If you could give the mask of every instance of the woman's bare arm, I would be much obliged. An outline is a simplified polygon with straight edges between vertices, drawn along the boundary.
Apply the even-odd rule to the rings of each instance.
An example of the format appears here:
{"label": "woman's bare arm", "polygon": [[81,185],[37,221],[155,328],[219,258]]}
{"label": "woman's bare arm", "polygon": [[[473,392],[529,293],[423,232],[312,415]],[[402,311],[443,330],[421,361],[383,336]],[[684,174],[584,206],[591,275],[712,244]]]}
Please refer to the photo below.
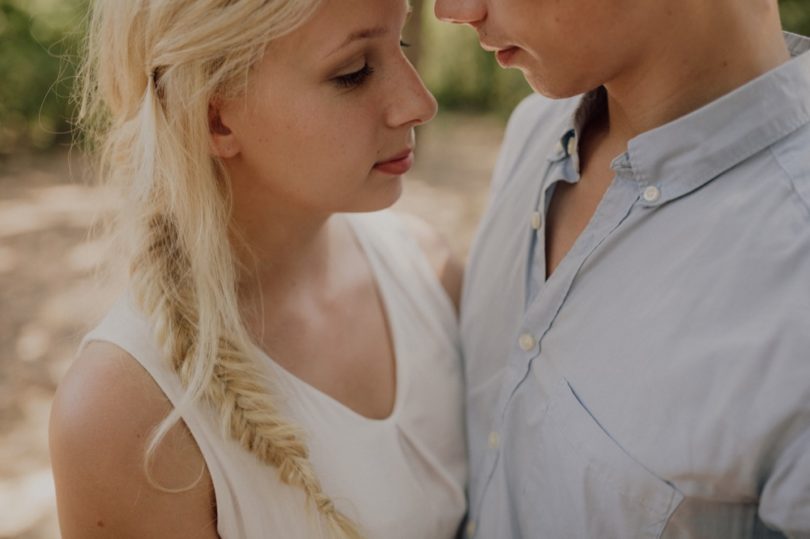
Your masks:
{"label": "woman's bare arm", "polygon": [[179,493],[164,492],[149,484],[144,466],[146,445],[151,432],[172,409],[169,401],[148,373],[126,352],[109,343],[93,342],[88,345],[69,371],[59,388],[52,409],[50,427],[50,445],[61,532],[65,539],[170,537],[210,539],[217,538],[213,487],[201,453],[185,424],[180,423],[171,430],[156,452],[152,470],[153,479],[166,488],[194,487]]}

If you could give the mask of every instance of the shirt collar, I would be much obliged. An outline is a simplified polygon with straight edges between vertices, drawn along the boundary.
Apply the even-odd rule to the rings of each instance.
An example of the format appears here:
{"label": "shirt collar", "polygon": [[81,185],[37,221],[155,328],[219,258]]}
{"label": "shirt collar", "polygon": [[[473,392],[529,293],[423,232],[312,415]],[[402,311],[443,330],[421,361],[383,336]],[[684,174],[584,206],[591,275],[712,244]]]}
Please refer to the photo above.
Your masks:
{"label": "shirt collar", "polygon": [[579,101],[578,105],[566,127],[566,130],[560,138],[553,152],[547,157],[551,161],[557,161],[567,158],[571,158],[575,170],[579,172],[578,142],[584,128],[587,124],[606,112],[607,108],[607,97],[606,90],[602,86],[583,95]]}
{"label": "shirt collar", "polygon": [[[792,59],[703,107],[669,123],[631,139],[628,144],[628,151],[615,159],[612,165],[618,176],[634,179],[642,190],[654,186],[660,193],[653,202],[642,201],[648,205],[658,205],[693,191],[724,172],[810,122],[810,39],[785,32],[785,40]],[[577,139],[587,122],[606,108],[604,89],[600,88],[583,96],[568,128],[550,159],[555,161],[570,156],[575,170],[579,170]]]}

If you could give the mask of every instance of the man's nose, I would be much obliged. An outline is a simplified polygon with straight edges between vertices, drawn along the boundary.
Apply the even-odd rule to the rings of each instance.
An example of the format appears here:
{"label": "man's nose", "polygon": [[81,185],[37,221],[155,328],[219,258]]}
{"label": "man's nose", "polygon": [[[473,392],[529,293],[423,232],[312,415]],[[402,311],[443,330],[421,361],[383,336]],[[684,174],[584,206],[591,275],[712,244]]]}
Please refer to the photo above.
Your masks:
{"label": "man's nose", "polygon": [[441,20],[447,22],[463,24],[467,24],[475,26],[486,18],[486,4],[485,0],[436,0],[434,10],[436,17]]}

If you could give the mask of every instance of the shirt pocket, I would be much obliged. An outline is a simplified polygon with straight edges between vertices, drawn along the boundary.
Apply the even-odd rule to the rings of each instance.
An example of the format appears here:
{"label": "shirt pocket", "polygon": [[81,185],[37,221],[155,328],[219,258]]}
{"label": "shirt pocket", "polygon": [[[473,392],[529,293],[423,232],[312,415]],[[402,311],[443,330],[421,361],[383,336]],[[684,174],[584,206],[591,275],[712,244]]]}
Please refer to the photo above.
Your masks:
{"label": "shirt pocket", "polygon": [[603,539],[656,538],[660,536],[669,518],[683,499],[683,495],[672,485],[654,474],[628,454],[602,427],[581,402],[567,380],[562,379],[552,391],[546,415],[539,427],[535,446],[537,451],[531,460],[531,469],[524,488],[521,534],[525,538],[574,539],[598,538]]}

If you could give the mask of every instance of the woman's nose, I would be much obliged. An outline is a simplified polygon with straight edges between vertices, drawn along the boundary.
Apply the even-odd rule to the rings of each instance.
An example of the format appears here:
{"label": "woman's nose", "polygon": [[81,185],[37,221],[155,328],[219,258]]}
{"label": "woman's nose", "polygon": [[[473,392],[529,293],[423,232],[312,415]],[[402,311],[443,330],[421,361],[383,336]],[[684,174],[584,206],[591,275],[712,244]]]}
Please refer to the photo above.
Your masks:
{"label": "woman's nose", "polygon": [[428,122],[436,115],[438,107],[436,100],[426,87],[416,71],[408,61],[403,58],[406,63],[404,77],[396,86],[397,91],[391,93],[388,122],[391,127],[414,126]]}

